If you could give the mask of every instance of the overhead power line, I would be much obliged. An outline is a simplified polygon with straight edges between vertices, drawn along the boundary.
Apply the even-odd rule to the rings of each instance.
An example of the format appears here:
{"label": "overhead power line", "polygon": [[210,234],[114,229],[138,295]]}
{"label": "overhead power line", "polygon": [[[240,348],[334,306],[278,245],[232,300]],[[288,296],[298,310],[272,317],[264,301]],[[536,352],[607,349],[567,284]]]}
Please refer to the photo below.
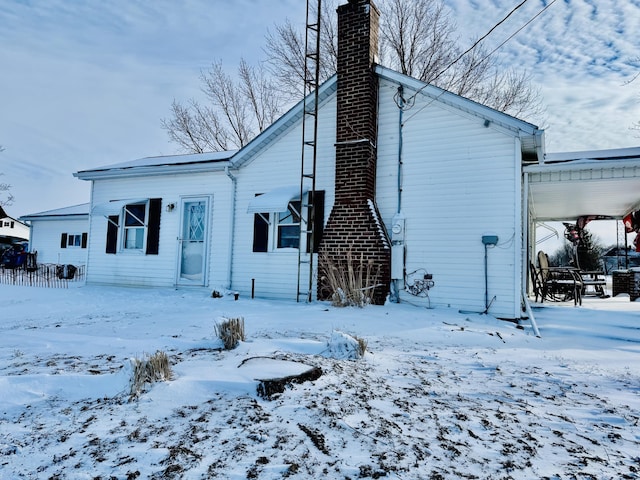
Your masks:
{"label": "overhead power line", "polygon": [[[517,5],[503,18],[492,27],[481,37],[477,40],[466,50],[460,54],[457,58],[452,61],[437,74],[430,82],[419,89],[410,97],[405,101],[411,105],[411,100],[415,97],[431,83],[436,80],[457,63],[465,56],[473,50],[495,30],[501,25],[512,15],[525,4],[529,0],[523,0]],[[485,60],[492,55],[509,41],[522,30],[532,22],[558,0],[553,0],[548,4],[511,35],[497,47],[484,57],[481,62]]]}

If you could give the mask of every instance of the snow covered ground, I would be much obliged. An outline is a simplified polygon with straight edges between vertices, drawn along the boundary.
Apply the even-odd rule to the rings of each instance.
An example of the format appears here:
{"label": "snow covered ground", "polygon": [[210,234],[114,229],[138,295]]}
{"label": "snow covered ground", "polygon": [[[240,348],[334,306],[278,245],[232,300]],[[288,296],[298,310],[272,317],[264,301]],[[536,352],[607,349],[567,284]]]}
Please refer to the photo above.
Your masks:
{"label": "snow covered ground", "polygon": [[[587,298],[583,307],[548,305],[534,310],[543,338],[536,338],[529,327],[447,309],[428,310],[404,304],[379,307],[339,309],[320,302],[311,305],[227,297],[214,300],[206,290],[154,290],[99,287],[78,285],[62,290],[0,285],[0,479],[87,479],[208,478],[237,479],[347,479],[370,478],[409,479],[640,479],[640,304],[622,296],[606,300]],[[153,384],[135,400],[129,399],[130,358],[142,358],[159,350],[167,352],[175,375],[172,380]],[[257,396],[257,378],[268,377],[293,361],[320,368],[324,374],[317,380],[295,385],[269,400]],[[224,351],[213,327],[222,317],[244,317],[247,339],[234,350]],[[328,342],[336,330],[367,340],[367,354],[360,360],[340,358],[342,349]]]}

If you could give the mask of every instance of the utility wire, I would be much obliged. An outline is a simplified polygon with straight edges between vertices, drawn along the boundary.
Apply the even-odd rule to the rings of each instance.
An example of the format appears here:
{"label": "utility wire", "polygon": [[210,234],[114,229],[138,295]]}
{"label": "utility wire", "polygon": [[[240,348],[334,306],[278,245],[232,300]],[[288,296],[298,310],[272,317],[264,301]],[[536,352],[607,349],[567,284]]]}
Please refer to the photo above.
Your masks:
{"label": "utility wire", "polygon": [[[497,28],[501,25],[513,14],[525,4],[529,0],[524,0],[516,6],[502,19],[497,23],[486,33],[475,42],[466,50],[439,72],[433,79],[418,90],[410,97],[406,101],[409,105],[413,99],[430,84],[441,76],[454,65],[475,48]],[[485,60],[491,55],[500,48],[548,8],[557,0],[553,0],[548,5],[543,8],[540,12],[533,17],[489,54],[482,59],[483,62]]]}
{"label": "utility wire", "polygon": [[557,0],[553,0],[548,4],[534,16],[522,26],[511,34],[510,36],[484,57],[480,62],[481,63],[485,60],[492,55],[503,46],[531,23],[539,16],[547,10],[550,6],[554,4]]}

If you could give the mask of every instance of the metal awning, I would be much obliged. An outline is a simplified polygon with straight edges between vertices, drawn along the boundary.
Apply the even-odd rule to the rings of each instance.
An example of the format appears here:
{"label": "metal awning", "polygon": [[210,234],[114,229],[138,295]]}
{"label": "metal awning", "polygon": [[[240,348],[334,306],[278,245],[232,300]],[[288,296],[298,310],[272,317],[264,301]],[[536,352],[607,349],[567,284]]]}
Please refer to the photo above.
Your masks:
{"label": "metal awning", "polygon": [[527,166],[524,170],[528,187],[528,197],[532,221],[551,221],[574,220],[581,216],[592,215],[601,215],[619,219],[630,212],[640,209],[640,156],[633,158],[611,159],[585,159]]}
{"label": "metal awning", "polygon": [[[279,187],[257,196],[252,199],[248,206],[247,213],[253,214],[260,213],[283,212],[287,211],[289,202],[296,200],[300,200],[300,186],[282,186],[284,187]],[[303,190],[303,194],[307,193],[307,189]]]}
{"label": "metal awning", "polygon": [[147,202],[149,198],[144,198],[142,199],[135,199],[115,200],[107,202],[94,205],[91,211],[92,215],[102,216],[117,215],[121,213],[123,206],[130,204],[139,204]]}

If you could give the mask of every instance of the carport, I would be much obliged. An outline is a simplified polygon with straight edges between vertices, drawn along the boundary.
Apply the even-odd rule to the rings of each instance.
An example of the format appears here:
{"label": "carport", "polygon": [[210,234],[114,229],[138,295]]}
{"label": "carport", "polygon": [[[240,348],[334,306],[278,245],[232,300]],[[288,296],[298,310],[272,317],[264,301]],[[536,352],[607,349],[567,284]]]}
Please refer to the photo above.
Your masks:
{"label": "carport", "polygon": [[[527,240],[527,254],[523,256],[523,285],[528,285],[528,265],[535,255],[535,227],[538,223],[556,221],[576,221],[577,217],[594,215],[620,220],[629,213],[640,209],[640,147],[619,149],[546,154],[542,163],[527,165],[523,168],[523,218],[524,236]],[[531,314],[526,290],[523,294],[528,313]]]}

